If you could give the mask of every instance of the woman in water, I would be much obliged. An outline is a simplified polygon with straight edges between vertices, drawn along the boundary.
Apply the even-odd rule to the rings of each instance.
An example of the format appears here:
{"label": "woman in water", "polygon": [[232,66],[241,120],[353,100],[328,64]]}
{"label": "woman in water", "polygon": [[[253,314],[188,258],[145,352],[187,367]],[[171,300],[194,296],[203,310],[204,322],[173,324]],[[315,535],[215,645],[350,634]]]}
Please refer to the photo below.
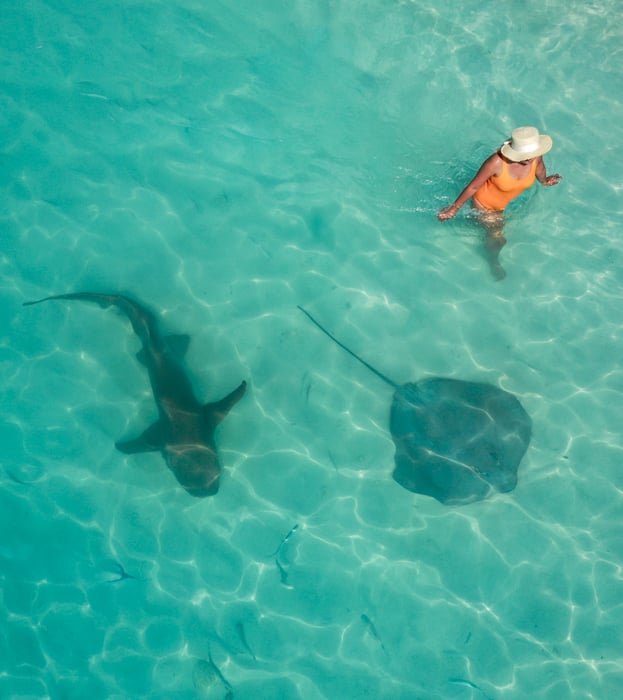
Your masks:
{"label": "woman in water", "polygon": [[438,218],[442,221],[453,218],[462,206],[470,199],[487,233],[486,243],[491,270],[496,279],[503,279],[505,273],[498,260],[499,252],[506,242],[503,232],[503,212],[508,204],[525,190],[532,186],[536,178],[543,186],[552,186],[558,184],[562,177],[558,174],[547,176],[543,155],[552,148],[552,139],[548,136],[539,134],[535,127],[520,127],[512,131],[511,139],[503,144],[498,151],[485,160],[475,176],[451,205],[444,208],[438,213]]}

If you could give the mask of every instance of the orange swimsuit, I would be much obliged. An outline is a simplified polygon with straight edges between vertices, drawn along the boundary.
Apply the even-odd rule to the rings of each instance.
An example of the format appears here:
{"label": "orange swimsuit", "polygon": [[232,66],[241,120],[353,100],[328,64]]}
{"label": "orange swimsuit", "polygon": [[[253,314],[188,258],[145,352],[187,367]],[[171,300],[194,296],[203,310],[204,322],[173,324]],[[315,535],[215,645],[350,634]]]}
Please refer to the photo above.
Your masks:
{"label": "orange swimsuit", "polygon": [[513,178],[510,173],[506,162],[502,161],[502,171],[500,175],[495,175],[489,178],[479,189],[473,196],[474,200],[482,208],[494,211],[503,211],[510,202],[525,190],[532,186],[535,180],[537,163],[538,159],[534,159],[531,165],[529,173],[525,177],[518,179]]}

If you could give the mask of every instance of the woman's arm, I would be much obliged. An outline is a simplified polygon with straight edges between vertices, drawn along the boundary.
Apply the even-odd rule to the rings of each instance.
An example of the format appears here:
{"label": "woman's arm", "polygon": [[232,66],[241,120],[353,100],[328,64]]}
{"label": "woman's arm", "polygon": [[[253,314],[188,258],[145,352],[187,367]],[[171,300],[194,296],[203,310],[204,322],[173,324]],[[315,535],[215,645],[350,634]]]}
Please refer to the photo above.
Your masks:
{"label": "woman's arm", "polygon": [[502,161],[499,155],[496,153],[491,156],[483,163],[475,176],[462,191],[453,204],[442,209],[438,214],[438,219],[442,221],[453,218],[459,210],[480,188],[491,176],[499,174]]}
{"label": "woman's arm", "polygon": [[544,186],[552,186],[558,184],[562,178],[562,176],[558,174],[554,174],[550,176],[547,176],[546,167],[543,158],[539,156],[536,171],[536,177],[540,183]]}

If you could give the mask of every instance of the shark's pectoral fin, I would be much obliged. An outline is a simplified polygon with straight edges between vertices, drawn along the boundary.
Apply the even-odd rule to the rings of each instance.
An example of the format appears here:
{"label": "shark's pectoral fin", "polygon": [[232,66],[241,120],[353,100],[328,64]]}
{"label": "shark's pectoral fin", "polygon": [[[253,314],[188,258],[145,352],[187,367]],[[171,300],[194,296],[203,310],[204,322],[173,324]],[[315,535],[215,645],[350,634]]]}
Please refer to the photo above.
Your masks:
{"label": "shark's pectoral fin", "polygon": [[207,421],[211,423],[216,424],[223,420],[234,405],[241,399],[245,392],[247,384],[246,381],[242,381],[238,387],[228,395],[219,401],[207,404],[202,408]]}
{"label": "shark's pectoral fin", "polygon": [[160,451],[164,445],[163,429],[161,423],[158,421],[145,430],[140,436],[132,440],[118,441],[115,445],[118,450],[126,454],[133,454],[145,452]]}

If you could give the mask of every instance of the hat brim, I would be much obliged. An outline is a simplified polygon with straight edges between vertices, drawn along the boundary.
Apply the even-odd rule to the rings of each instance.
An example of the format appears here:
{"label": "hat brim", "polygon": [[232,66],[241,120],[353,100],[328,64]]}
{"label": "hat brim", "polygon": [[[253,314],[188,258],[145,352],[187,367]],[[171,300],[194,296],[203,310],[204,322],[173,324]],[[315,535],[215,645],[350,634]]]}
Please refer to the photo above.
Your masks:
{"label": "hat brim", "polygon": [[512,161],[516,162],[528,160],[544,155],[551,150],[553,143],[551,137],[544,135],[539,135],[539,146],[531,151],[517,151],[513,149],[510,142],[503,144],[500,150],[503,156]]}

